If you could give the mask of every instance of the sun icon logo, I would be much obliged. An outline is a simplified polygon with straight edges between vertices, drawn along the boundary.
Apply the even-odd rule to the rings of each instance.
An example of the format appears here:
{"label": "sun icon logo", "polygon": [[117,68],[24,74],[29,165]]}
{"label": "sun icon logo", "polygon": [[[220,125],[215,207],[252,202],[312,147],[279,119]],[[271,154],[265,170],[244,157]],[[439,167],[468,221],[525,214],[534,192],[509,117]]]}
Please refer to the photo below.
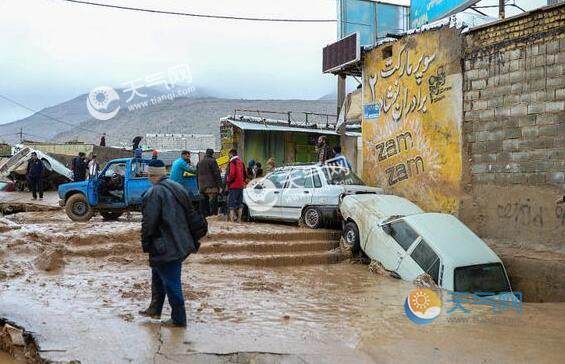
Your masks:
{"label": "sun icon logo", "polygon": [[424,288],[417,288],[412,290],[405,300],[404,307],[405,313],[410,320],[418,324],[426,324],[430,323],[438,317],[441,311],[442,302],[438,293],[430,289]]}
{"label": "sun icon logo", "polygon": [[94,93],[94,107],[95,105],[97,109],[102,109],[106,108],[108,103],[109,103],[109,98],[107,90],[103,89],[99,89],[101,90],[96,90]]}
{"label": "sun icon logo", "polygon": [[99,120],[107,120],[115,116],[119,111],[120,107],[119,102],[114,102],[120,99],[116,90],[108,86],[102,86],[91,90],[86,100],[86,105],[89,112],[93,117]]}

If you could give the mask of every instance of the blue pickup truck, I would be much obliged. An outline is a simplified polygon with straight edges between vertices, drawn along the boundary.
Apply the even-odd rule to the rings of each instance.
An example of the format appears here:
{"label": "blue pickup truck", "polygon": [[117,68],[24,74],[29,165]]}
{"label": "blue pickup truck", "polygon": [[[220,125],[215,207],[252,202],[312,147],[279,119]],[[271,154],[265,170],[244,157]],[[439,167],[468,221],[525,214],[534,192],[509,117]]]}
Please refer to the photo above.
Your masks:
{"label": "blue pickup truck", "polygon": [[[118,218],[126,211],[133,211],[140,210],[143,193],[149,189],[151,185],[148,179],[148,167],[150,160],[134,158],[124,158],[110,161],[98,176],[85,181],[62,184],[58,187],[59,203],[65,210],[67,214],[73,221],[82,222],[89,221],[98,211],[105,220],[114,220]],[[189,193],[193,202],[197,204],[200,197],[195,175],[185,176],[182,183]]]}

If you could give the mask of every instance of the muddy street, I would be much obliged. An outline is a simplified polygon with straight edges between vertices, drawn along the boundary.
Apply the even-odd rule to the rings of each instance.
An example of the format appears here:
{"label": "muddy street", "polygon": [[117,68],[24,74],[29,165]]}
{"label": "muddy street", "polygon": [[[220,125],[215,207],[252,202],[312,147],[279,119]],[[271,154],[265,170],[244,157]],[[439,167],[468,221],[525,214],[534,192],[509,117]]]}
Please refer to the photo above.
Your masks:
{"label": "muddy street", "polygon": [[[415,325],[403,312],[403,302],[413,287],[411,283],[369,272],[367,265],[351,263],[340,254],[338,231],[301,229],[291,225],[239,224],[211,220],[210,235],[203,241],[200,252],[186,260],[183,275],[184,290],[188,303],[188,330],[162,327],[159,321],[141,317],[137,312],[148,304],[150,297],[150,272],[139,244],[140,216],[136,214],[116,222],[104,222],[98,217],[87,223],[72,223],[61,211],[16,213],[0,219],[1,242],[0,247],[0,315],[32,332],[38,343],[41,358],[56,361],[79,360],[83,363],[210,362],[375,362],[415,361],[423,357],[441,362],[556,362],[563,358],[562,344],[565,340],[565,303],[525,303],[521,315],[511,310],[495,314],[488,306],[474,306],[469,314],[459,315],[459,321],[443,314],[431,325]],[[531,337],[544,337],[542,343]],[[449,299],[444,292],[444,306]]]}

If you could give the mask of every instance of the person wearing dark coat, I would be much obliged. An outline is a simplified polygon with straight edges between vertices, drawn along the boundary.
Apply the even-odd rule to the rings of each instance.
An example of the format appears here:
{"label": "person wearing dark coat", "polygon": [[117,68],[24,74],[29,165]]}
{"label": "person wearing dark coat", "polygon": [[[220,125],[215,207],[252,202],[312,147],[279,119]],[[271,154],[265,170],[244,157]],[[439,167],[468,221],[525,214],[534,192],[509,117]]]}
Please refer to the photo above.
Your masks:
{"label": "person wearing dark coat", "polygon": [[83,152],[79,152],[78,156],[74,157],[72,161],[71,169],[73,173],[73,181],[76,182],[83,181],[86,179],[87,165],[86,161],[85,160],[85,155]]}
{"label": "person wearing dark coat", "polygon": [[[152,298],[149,308],[140,312],[141,315],[156,318],[161,316],[164,301],[167,296],[172,310],[171,319],[163,322],[164,324],[182,327],[186,327],[186,312],[181,280],[182,262],[192,253],[197,251],[194,241],[189,229],[186,213],[180,212],[193,209],[187,193],[181,185],[167,178],[164,162],[158,159],[150,161],[148,169],[149,179],[153,186],[144,195],[142,201],[142,220],[141,241],[143,252],[149,253],[149,263],[152,273]],[[172,192],[186,197],[183,202],[179,201]]]}
{"label": "person wearing dark coat", "polygon": [[39,199],[43,199],[43,181],[44,167],[43,163],[37,156],[37,152],[32,152],[30,160],[28,161],[26,177],[30,186],[32,192],[32,196],[33,200],[36,200],[39,193]]}
{"label": "person wearing dark coat", "polygon": [[218,213],[218,194],[220,194],[222,189],[222,181],[220,169],[214,156],[214,151],[211,149],[207,149],[204,157],[197,165],[196,169],[199,189],[203,197],[202,201],[203,203],[203,210],[204,216],[217,215]]}

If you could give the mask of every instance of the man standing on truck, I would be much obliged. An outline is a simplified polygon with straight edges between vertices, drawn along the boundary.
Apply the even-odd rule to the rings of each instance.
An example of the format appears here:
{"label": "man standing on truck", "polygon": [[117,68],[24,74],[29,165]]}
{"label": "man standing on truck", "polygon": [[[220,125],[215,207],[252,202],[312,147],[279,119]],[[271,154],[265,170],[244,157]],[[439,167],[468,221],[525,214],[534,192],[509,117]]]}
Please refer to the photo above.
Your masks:
{"label": "man standing on truck", "polygon": [[44,167],[43,163],[37,156],[37,152],[32,152],[30,160],[28,161],[27,170],[26,176],[32,192],[32,196],[33,200],[37,200],[37,194],[39,194],[39,199],[43,199],[43,180]]}
{"label": "man standing on truck", "polygon": [[178,183],[182,184],[184,172],[188,172],[192,173],[196,171],[192,168],[190,160],[190,152],[184,149],[181,153],[181,157],[173,162],[170,174],[170,179]]}
{"label": "man standing on truck", "polygon": [[228,205],[229,217],[232,222],[241,222],[243,211],[243,189],[245,185],[245,180],[246,176],[245,167],[242,161],[239,157],[236,149],[231,149],[229,152],[230,161],[228,167],[228,174],[226,178],[226,183],[228,191]]}
{"label": "man standing on truck", "polygon": [[172,310],[171,319],[163,322],[165,324],[180,327],[186,327],[186,312],[181,280],[182,262],[192,253],[197,251],[195,242],[189,228],[188,212],[193,210],[187,193],[181,185],[167,178],[164,163],[159,159],[149,162],[148,173],[152,187],[144,194],[142,202],[142,247],[144,252],[149,254],[149,263],[152,273],[152,296],[151,303],[148,309],[138,312],[142,315],[154,318],[160,318],[166,295]]}
{"label": "man standing on truck", "polygon": [[201,195],[202,193],[203,211],[205,216],[217,215],[218,211],[218,194],[221,193],[222,185],[221,173],[217,162],[215,158],[213,149],[207,149],[204,158],[198,163],[196,168],[199,188]]}
{"label": "man standing on truck", "polygon": [[72,161],[71,169],[73,173],[73,181],[76,182],[84,181],[86,175],[87,165],[84,159],[85,159],[85,153],[79,151],[78,155]]}

